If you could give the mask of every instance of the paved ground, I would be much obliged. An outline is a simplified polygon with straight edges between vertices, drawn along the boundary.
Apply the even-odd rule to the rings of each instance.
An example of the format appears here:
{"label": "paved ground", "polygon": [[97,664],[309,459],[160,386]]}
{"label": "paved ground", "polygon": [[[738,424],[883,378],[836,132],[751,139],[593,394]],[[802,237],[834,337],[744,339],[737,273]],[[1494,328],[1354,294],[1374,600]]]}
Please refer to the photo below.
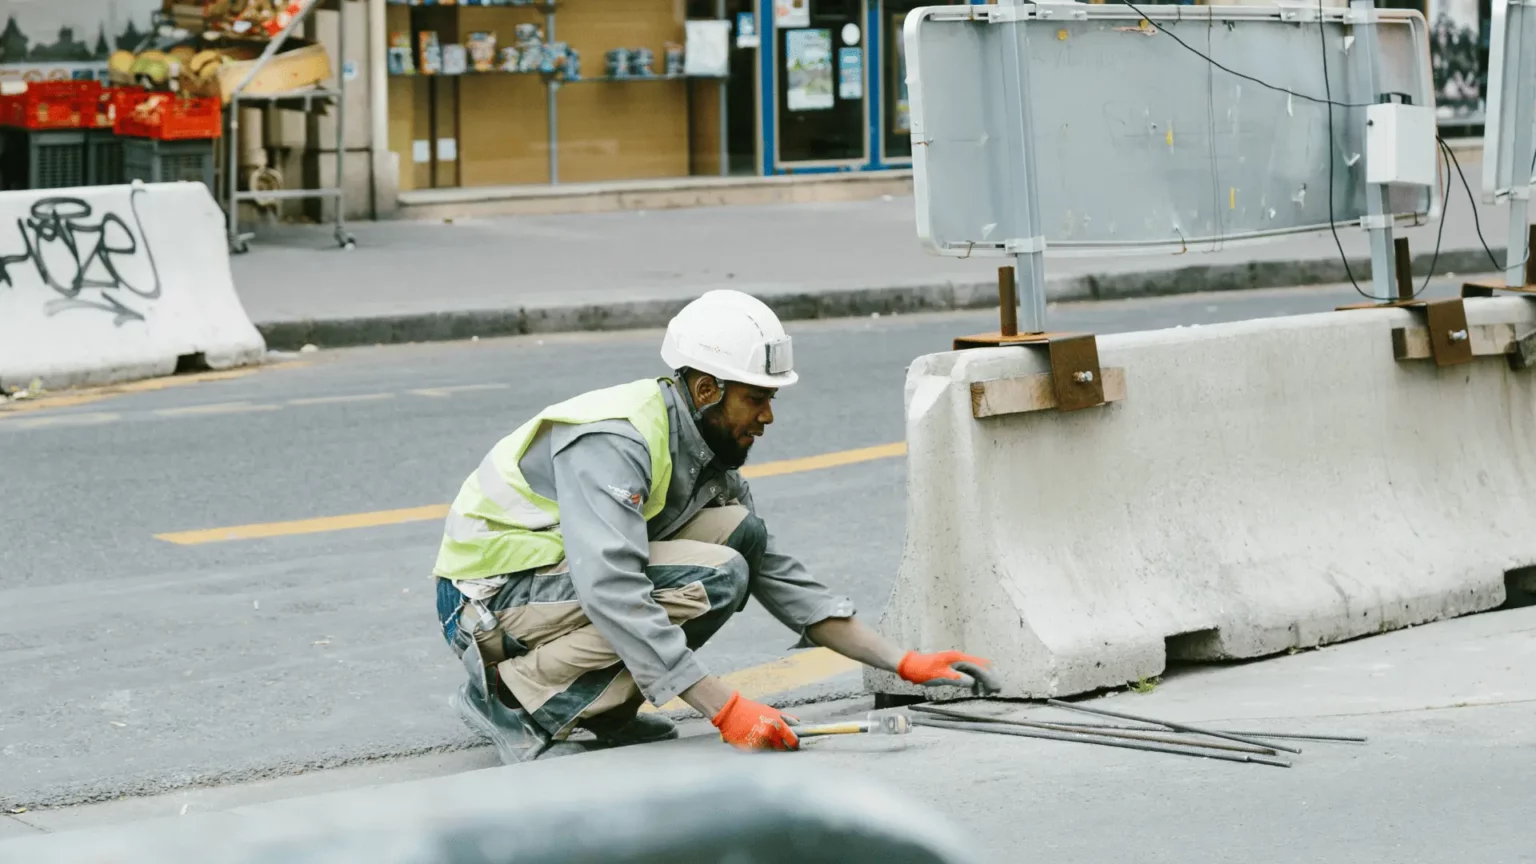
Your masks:
{"label": "paved ground", "polygon": [[[1259,662],[1182,670],[1170,675],[1150,694],[1119,693],[1092,703],[1104,708],[1230,729],[1366,736],[1365,745],[1294,742],[1302,751],[1283,769],[1045,741],[924,729],[903,738],[837,738],[810,742],[803,753],[757,756],[823,772],[828,786],[864,779],[910,803],[918,820],[933,812],[970,838],[981,861],[1045,860],[1058,864],[1117,862],[1318,862],[1405,864],[1456,861],[1502,864],[1536,861],[1529,828],[1530,776],[1536,769],[1536,640],[1536,607],[1483,614]],[[0,825],[0,838],[22,838],[20,844],[0,845],[0,860],[73,861],[84,857],[76,843],[117,850],[132,847],[133,838],[183,838],[198,830],[265,838],[331,819],[379,828],[442,806],[445,794],[475,785],[480,799],[500,793],[510,802],[542,789],[557,797],[571,773],[590,771],[614,784],[666,790],[651,759],[692,757],[739,769],[753,763],[732,755],[700,723],[689,738],[656,747],[611,751],[449,777],[494,763],[487,751],[403,760],[378,768],[356,768],[275,782],[27,814]],[[52,857],[43,857],[35,833],[131,822],[125,833],[65,835]],[[436,778],[383,789],[359,789],[316,799],[279,800],[290,796],[404,778]],[[992,705],[969,710],[1066,720],[1091,719],[1056,711]],[[859,716],[869,705],[849,702],[804,711],[806,717]],[[227,810],[237,821],[201,822],[197,814]]]}
{"label": "paved ground", "polygon": [[[733,287],[763,296],[789,317],[818,317],[849,312],[975,307],[995,302],[995,260],[943,258],[927,254],[916,239],[912,198],[847,203],[705,208],[665,211],[358,224],[358,250],[337,251],[324,228],[276,228],[264,231],[249,254],[232,257],[236,285],[246,309],[274,346],[366,344],[528,332],[658,326],[677,303],[716,287]],[[1323,232],[1266,243],[1184,254],[1127,255],[1047,253],[1054,298],[1079,299],[1328,283],[1345,279],[1334,237]],[[1483,251],[1460,178],[1454,175],[1438,273],[1496,269]],[[1486,240],[1502,262],[1506,209],[1477,203]],[[1365,233],[1352,228],[1339,233],[1359,280],[1367,280],[1368,244]],[[1437,223],[1406,231],[1425,274],[1440,231]],[[1460,158],[1469,183],[1479,189],[1480,156],[1473,151]]]}
{"label": "paved ground", "polygon": [[[574,392],[654,370],[658,333],[630,332],[323,352],[259,372],[126,393],[97,401],[0,414],[0,449],[8,455],[0,519],[8,528],[0,564],[0,804],[60,805],[473,745],[444,702],[458,673],[435,631],[426,577],[439,535],[438,515],[391,526],[184,546],[156,539],[156,534],[443,504],[492,442],[538,408]],[[990,328],[988,316],[951,314],[811,323],[793,326],[804,384],[781,397],[778,422],[754,459],[765,463],[900,441],[903,371],[913,356],[944,348],[953,336]],[[868,615],[879,612],[899,561],[904,505],[902,462],[888,458],[758,480],[754,485],[768,522],[817,571],[849,592]],[[1060,327],[1108,332],[1330,309],[1355,296],[1345,287],[1057,306],[1051,320]],[[718,671],[748,668],[781,656],[792,638],[755,605],[710,645],[703,656]],[[845,678],[815,683],[821,694],[844,687]]]}

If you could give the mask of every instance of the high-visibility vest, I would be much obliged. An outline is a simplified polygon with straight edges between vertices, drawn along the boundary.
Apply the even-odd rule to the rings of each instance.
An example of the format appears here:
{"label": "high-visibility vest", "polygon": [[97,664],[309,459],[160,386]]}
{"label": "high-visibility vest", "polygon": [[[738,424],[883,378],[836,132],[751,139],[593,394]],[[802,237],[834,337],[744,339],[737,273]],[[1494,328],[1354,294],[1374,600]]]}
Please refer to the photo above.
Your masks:
{"label": "high-visibility vest", "polygon": [[590,392],[547,408],[497,443],[464,483],[451,506],[433,575],[452,580],[488,578],[553,565],[564,558],[558,503],[532,491],[518,465],[539,431],[548,423],[580,424],[617,419],[628,420],[644,438],[650,455],[651,477],[649,493],[641,512],[648,521],[664,508],[672,470],[668,414],[659,379],[646,379]]}

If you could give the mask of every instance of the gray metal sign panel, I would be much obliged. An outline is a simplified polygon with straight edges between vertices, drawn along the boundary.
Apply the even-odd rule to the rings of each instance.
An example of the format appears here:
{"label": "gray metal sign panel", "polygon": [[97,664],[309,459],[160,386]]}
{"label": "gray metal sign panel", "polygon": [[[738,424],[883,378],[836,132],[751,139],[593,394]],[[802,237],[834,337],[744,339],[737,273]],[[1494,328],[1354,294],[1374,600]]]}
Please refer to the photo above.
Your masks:
{"label": "gray metal sign panel", "polygon": [[[1333,218],[1337,225],[1358,224],[1367,211],[1364,175],[1364,105],[1378,100],[1355,83],[1352,24],[1362,13],[1338,8],[1325,9],[1321,38],[1316,7],[1142,6],[1151,24],[1127,6],[1043,3],[1017,7],[979,6],[927,7],[910,14],[905,29],[919,235],[933,251],[955,256],[1015,254],[1030,247],[1030,234],[1042,235],[1050,247],[1205,247],[1225,242],[1324,229],[1329,225],[1329,123],[1325,96],[1331,87],[1333,106]],[[1416,105],[1434,105],[1427,28],[1416,10],[1379,10],[1380,91],[1405,94]],[[1033,146],[1039,184],[1040,230],[1023,232],[1020,144],[1026,137]],[[1399,222],[1439,215],[1438,189],[1395,187],[1390,206]],[[1230,69],[1290,92],[1278,92],[1220,69],[1175,42],[1171,34]],[[1326,88],[1322,52],[1325,38],[1329,56]],[[1013,81],[1027,79],[1023,96]],[[1014,72],[1015,55],[1025,68]]]}
{"label": "gray metal sign panel", "polygon": [[1536,155],[1536,89],[1536,6],[1528,2],[1493,0],[1489,76],[1489,98],[1484,132],[1483,185],[1485,200],[1491,202],[1517,189],[1527,189],[1532,186]]}

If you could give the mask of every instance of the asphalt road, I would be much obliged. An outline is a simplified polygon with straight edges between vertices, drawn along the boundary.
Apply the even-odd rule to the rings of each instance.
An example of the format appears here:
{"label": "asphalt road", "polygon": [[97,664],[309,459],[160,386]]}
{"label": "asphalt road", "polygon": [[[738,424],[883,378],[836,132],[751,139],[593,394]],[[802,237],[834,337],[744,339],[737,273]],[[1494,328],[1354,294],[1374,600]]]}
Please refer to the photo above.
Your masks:
{"label": "asphalt road", "polygon": [[[441,530],[436,520],[364,529],[186,546],[155,539],[161,533],[444,504],[493,442],[542,406],[580,391],[663,371],[656,356],[659,333],[635,332],[361,349],[301,355],[250,375],[136,392],[63,408],[0,415],[0,451],[4,456],[0,557],[0,803],[53,806],[476,745],[445,703],[459,675],[437,632],[427,578]],[[904,369],[914,356],[946,348],[952,336],[996,328],[987,315],[957,314],[804,323],[792,326],[803,384],[780,395],[775,426],[759,444],[755,461],[797,458],[901,440]],[[880,611],[899,561],[904,509],[903,462],[884,460],[755,481],[756,498],[771,529],[871,617]],[[1356,296],[1347,287],[1205,295],[1052,307],[1052,326],[1106,333],[1332,309]],[[702,653],[716,672],[756,665],[783,655],[793,638],[754,604]]]}

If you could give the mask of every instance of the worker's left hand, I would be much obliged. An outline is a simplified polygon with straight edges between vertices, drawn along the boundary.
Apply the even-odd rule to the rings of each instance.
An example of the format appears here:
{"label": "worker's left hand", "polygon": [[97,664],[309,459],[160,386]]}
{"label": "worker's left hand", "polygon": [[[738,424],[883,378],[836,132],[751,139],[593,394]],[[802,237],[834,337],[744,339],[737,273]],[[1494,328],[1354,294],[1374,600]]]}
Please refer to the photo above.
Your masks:
{"label": "worker's left hand", "polygon": [[922,686],[951,686],[969,688],[978,693],[995,692],[1001,689],[988,660],[951,650],[930,654],[922,654],[910,651],[904,655],[897,669],[898,675],[908,682]]}

